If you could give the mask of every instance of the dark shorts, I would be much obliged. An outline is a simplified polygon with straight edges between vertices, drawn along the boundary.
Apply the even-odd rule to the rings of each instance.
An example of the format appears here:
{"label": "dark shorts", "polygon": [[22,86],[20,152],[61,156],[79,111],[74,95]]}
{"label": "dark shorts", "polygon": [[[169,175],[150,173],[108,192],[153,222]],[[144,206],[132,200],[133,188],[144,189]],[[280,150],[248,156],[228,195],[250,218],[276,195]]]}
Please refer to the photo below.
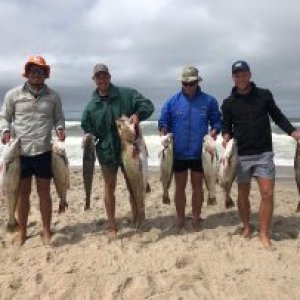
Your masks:
{"label": "dark shorts", "polygon": [[50,151],[38,155],[32,156],[21,156],[21,179],[24,179],[30,177],[34,175],[37,177],[45,179],[49,179],[52,177],[51,158],[51,153]]}
{"label": "dark shorts", "polygon": [[203,173],[202,160],[200,159],[198,160],[174,160],[173,165],[173,171],[176,172],[181,172],[185,171],[189,169],[192,171],[199,172]]}

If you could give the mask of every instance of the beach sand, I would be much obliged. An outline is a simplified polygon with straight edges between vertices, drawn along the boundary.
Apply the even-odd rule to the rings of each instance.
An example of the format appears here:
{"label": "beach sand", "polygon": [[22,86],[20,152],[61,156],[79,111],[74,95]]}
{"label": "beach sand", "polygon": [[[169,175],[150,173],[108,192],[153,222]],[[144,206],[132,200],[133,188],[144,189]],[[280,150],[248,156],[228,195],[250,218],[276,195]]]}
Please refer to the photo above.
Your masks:
{"label": "beach sand", "polygon": [[[204,220],[198,233],[193,230],[190,217],[191,205],[191,188],[187,187],[187,224],[185,232],[178,234],[175,229],[175,204],[163,205],[161,199],[162,193],[158,171],[151,171],[150,178],[151,192],[146,199],[146,225],[143,232],[137,232],[132,228],[130,220],[131,216],[128,195],[122,174],[119,174],[116,196],[116,213],[119,229],[117,239],[110,241],[105,233],[106,217],[102,195],[102,184],[98,169],[95,174],[91,207],[90,211],[84,211],[84,193],[80,168],[72,168],[71,177],[71,188],[68,194],[69,210],[64,214],[58,215],[58,198],[52,185],[53,209],[53,228],[55,234],[50,245],[43,245],[40,237],[41,223],[35,187],[31,198],[31,208],[28,225],[29,238],[21,248],[11,243],[13,235],[5,233],[6,218],[6,205],[4,197],[0,198],[1,209],[0,214],[0,299],[174,299],[300,299],[300,214],[294,213],[299,198],[293,178],[284,176],[276,181],[274,214],[271,233],[273,243],[276,249],[272,251],[263,249],[258,239],[258,209],[260,199],[255,180],[251,191],[252,221],[255,229],[251,239],[247,240],[238,235],[240,223],[236,208],[225,210],[221,190],[218,188],[218,205],[207,207],[205,202],[201,213]],[[236,200],[236,184],[233,185],[232,196]],[[172,197],[174,185],[172,183],[171,192]]]}

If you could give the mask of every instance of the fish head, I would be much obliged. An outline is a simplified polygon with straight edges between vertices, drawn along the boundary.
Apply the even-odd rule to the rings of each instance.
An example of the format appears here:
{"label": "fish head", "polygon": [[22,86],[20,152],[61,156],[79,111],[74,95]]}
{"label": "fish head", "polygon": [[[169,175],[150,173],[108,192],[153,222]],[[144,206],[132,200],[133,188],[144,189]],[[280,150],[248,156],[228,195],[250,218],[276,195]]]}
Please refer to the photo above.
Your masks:
{"label": "fish head", "polygon": [[52,152],[59,155],[65,155],[65,142],[63,141],[61,141],[57,139],[53,139],[52,144]]}
{"label": "fish head", "polygon": [[96,144],[96,137],[93,135],[89,133],[88,133],[84,135],[82,141],[82,148],[94,147]]}
{"label": "fish head", "polygon": [[119,135],[121,140],[128,141],[132,142],[136,140],[136,130],[134,124],[130,124],[129,119],[128,117],[124,116],[122,116],[122,117],[116,120],[116,124],[118,132]]}

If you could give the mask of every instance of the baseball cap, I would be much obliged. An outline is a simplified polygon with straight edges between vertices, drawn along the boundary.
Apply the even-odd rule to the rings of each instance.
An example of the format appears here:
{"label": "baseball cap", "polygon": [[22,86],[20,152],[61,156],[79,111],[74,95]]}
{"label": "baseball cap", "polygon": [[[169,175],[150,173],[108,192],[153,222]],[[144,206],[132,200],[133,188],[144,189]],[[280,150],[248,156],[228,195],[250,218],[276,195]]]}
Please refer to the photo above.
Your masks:
{"label": "baseball cap", "polygon": [[184,82],[202,81],[202,79],[199,75],[198,73],[198,69],[195,67],[191,66],[187,66],[186,68],[185,66],[182,72],[182,74],[178,79],[179,81]]}
{"label": "baseball cap", "polygon": [[110,74],[108,68],[105,64],[96,64],[93,69],[93,78],[97,73],[101,72],[104,72],[108,74]]}
{"label": "baseball cap", "polygon": [[239,61],[234,62],[232,66],[232,74],[233,74],[239,71],[243,71],[245,72],[250,71],[250,67],[249,67],[248,63],[242,60],[237,60]]}

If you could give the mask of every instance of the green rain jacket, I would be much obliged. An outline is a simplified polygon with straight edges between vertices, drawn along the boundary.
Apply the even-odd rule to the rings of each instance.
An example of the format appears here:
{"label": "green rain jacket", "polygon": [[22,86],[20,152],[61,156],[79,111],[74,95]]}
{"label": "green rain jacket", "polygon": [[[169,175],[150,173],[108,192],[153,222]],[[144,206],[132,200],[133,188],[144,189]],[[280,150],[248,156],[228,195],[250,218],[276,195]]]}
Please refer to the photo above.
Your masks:
{"label": "green rain jacket", "polygon": [[109,90],[109,95],[107,100],[102,100],[97,89],[93,92],[91,101],[87,105],[83,113],[81,120],[81,126],[85,133],[89,133],[94,135],[99,140],[96,146],[96,152],[100,164],[111,165],[120,165],[121,161],[121,145],[116,126],[116,120],[123,115],[129,117],[133,114],[138,115],[140,122],[150,117],[154,110],[154,107],[151,101],[147,99],[135,90],[131,88],[117,87],[111,84]]}

